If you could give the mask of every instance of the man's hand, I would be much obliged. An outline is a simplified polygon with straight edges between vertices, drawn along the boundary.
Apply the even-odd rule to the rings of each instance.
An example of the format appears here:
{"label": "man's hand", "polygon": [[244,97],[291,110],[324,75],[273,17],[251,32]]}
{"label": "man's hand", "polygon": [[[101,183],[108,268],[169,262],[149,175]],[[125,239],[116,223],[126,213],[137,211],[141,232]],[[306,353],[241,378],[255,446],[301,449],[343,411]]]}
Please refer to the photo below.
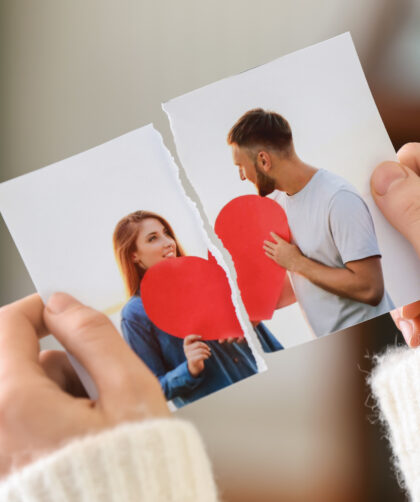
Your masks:
{"label": "man's hand", "polygon": [[297,246],[289,243],[273,232],[269,232],[275,241],[276,242],[265,240],[263,247],[266,255],[278,264],[287,270],[294,272],[299,268],[299,263],[303,255]]}
{"label": "man's hand", "polygon": [[[241,344],[241,343],[245,343],[245,337],[243,336],[239,337],[236,337],[222,338],[218,340],[219,344],[223,344],[228,343],[226,344],[231,344],[235,342]],[[260,322],[252,322],[252,325],[255,327]]]}
{"label": "man's hand", "polygon": [[205,360],[211,356],[211,349],[206,343],[201,341],[201,335],[196,335],[192,334],[187,336],[184,338],[183,347],[184,351],[187,361],[188,369],[190,373],[193,377],[197,377],[205,368]]}
{"label": "man's hand", "polygon": [[[397,154],[400,163],[392,162],[385,162],[376,167],[371,178],[371,191],[376,204],[391,224],[409,240],[420,258],[420,143],[410,143],[403,146]],[[397,326],[401,330],[408,345],[412,347],[420,346],[420,301],[393,311],[391,314]],[[420,271],[413,271],[413,273],[420,273]]]}
{"label": "man's hand", "polygon": [[[0,309],[0,476],[6,476],[12,468],[20,467],[58,448],[75,437],[99,431],[123,421],[138,420],[160,416],[168,416],[169,412],[159,382],[146,366],[128,347],[105,315],[83,305],[69,295],[58,293],[50,298],[45,308],[38,295],[33,295]],[[96,401],[83,397],[75,397],[64,390],[74,389],[76,395],[85,395],[80,382],[64,356],[49,352],[46,356],[40,353],[39,338],[52,332],[63,346],[78,359],[94,380],[99,396]]]}
{"label": "man's hand", "polygon": [[344,267],[330,267],[304,256],[298,247],[285,241],[275,234],[271,233],[276,242],[264,241],[264,248],[267,255],[281,266],[304,277],[319,287],[336,295],[372,305],[378,305],[383,297],[384,290],[381,266],[379,257],[371,257],[346,263]]}

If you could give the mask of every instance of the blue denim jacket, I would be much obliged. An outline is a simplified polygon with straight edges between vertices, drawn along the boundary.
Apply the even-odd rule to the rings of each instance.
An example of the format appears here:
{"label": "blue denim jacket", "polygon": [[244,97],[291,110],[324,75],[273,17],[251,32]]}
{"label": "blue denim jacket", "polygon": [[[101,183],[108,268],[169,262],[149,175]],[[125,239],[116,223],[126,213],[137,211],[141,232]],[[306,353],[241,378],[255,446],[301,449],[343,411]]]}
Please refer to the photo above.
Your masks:
{"label": "blue denim jacket", "polygon": [[[121,324],[124,338],[137,355],[141,358],[158,378],[167,399],[172,401],[178,408],[258,372],[255,359],[247,343],[220,344],[216,341],[205,341],[211,347],[211,357],[205,361],[205,368],[197,377],[193,377],[188,370],[187,363],[183,348],[183,340],[161,330],[151,322],[146,313],[140,296],[134,295],[123,308]],[[265,351],[279,350],[283,348],[265,326],[260,323],[257,327],[256,331]]]}

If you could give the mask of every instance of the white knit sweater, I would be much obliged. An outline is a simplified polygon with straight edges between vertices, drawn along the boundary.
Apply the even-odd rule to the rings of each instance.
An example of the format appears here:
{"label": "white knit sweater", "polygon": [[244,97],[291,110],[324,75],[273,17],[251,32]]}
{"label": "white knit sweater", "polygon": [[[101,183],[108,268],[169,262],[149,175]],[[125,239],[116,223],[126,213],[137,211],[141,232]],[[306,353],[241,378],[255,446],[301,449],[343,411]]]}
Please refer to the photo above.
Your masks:
{"label": "white knit sweater", "polygon": [[[161,419],[144,422],[123,424],[98,434],[75,440],[55,452],[12,474],[0,486],[0,502],[211,502],[217,502],[217,494],[209,462],[199,435],[191,424],[178,419]],[[377,358],[377,365],[370,378],[371,389],[380,407],[382,419],[386,422],[389,432],[389,437],[395,456],[395,462],[413,502],[420,502],[420,349],[396,348]]]}
{"label": "white knit sweater", "polygon": [[377,358],[377,365],[371,376],[370,381],[372,391],[379,405],[382,419],[386,423],[389,433],[389,438],[394,454],[394,461],[403,485],[411,497],[411,502],[420,502],[420,347],[416,349],[409,349],[404,347],[391,349],[382,356]]}
{"label": "white knit sweater", "polygon": [[0,502],[198,502],[216,502],[217,495],[209,461],[207,457],[200,437],[195,429],[190,423],[175,419],[160,419],[135,423],[126,423],[100,433],[75,440],[53,453],[40,459],[8,477],[0,486]]}

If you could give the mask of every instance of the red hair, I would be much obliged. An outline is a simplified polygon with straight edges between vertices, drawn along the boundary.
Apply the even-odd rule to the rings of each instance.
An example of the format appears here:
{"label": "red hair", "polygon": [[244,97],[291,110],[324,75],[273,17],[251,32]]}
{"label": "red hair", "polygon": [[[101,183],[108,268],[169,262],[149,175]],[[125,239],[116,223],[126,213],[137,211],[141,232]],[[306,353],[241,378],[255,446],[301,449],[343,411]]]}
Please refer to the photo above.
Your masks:
{"label": "red hair", "polygon": [[174,240],[176,244],[176,256],[184,256],[185,254],[175,235],[173,230],[169,223],[161,216],[155,213],[148,211],[140,210],[129,214],[120,220],[116,226],[113,235],[113,244],[115,257],[125,285],[126,294],[130,297],[137,293],[142,279],[146,270],[137,263],[133,261],[132,256],[136,249],[136,242],[142,221],[151,218],[158,220],[164,226],[168,233]]}

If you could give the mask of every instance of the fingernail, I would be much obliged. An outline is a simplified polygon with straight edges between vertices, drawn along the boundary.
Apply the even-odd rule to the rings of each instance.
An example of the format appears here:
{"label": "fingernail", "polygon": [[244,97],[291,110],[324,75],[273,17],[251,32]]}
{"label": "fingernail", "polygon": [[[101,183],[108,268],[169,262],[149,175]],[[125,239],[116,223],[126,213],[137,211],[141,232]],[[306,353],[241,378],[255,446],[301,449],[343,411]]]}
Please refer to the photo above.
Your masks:
{"label": "fingernail", "polygon": [[407,177],[407,175],[403,168],[399,164],[390,162],[382,165],[380,167],[376,168],[372,175],[371,182],[372,188],[378,195],[382,196],[386,194],[390,189],[393,184],[398,181]]}
{"label": "fingernail", "polygon": [[74,303],[74,298],[67,294],[63,293],[54,293],[48,300],[46,306],[47,310],[54,314],[59,314],[65,311],[70,305]]}
{"label": "fingernail", "polygon": [[411,345],[411,341],[413,336],[414,331],[413,326],[411,321],[407,320],[402,320],[402,319],[398,321],[398,326],[403,335],[405,340],[408,345]]}

